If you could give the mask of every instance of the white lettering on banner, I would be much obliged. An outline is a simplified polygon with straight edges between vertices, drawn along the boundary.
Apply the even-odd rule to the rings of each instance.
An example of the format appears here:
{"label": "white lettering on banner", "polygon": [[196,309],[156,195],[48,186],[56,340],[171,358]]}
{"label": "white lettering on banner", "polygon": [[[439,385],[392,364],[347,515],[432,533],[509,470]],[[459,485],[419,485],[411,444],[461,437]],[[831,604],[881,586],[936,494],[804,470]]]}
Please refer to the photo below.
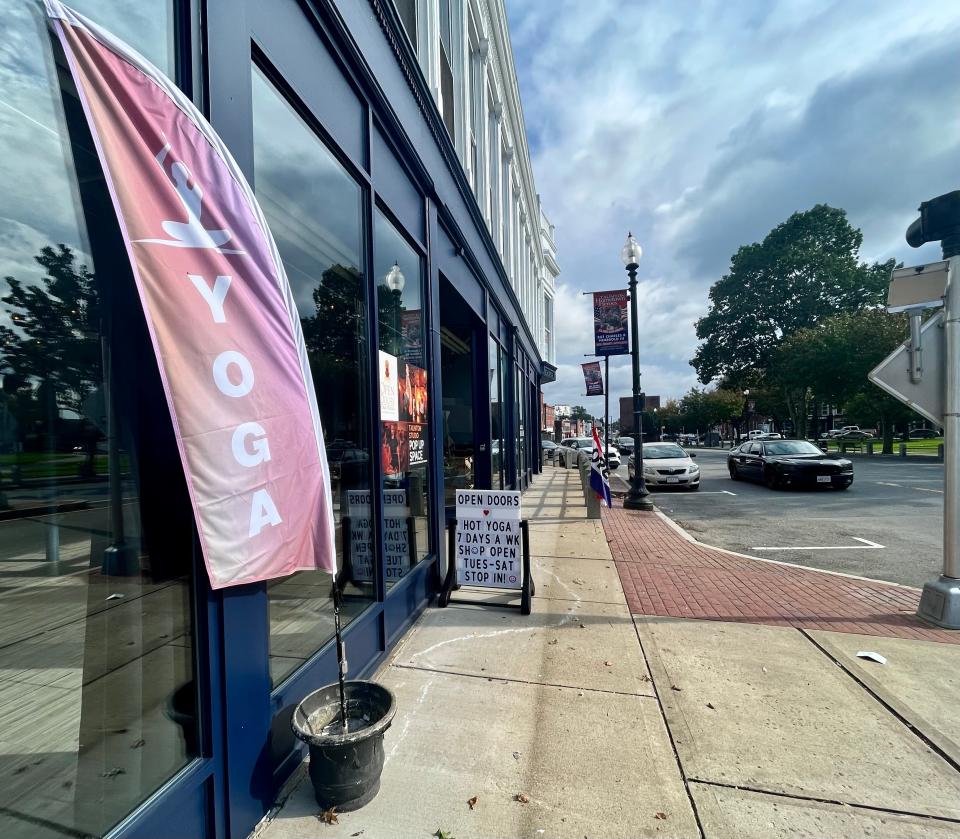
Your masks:
{"label": "white lettering on banner", "polygon": [[[232,434],[232,449],[235,460],[242,466],[251,467],[270,460],[269,446],[266,437],[266,432],[260,424],[252,421],[240,424]],[[246,440],[253,437],[251,450],[247,448]]]}
{"label": "white lettering on banner", "polygon": [[476,491],[462,490],[456,492],[457,516],[455,555],[458,582],[469,585],[500,588],[517,589],[522,587],[521,501],[519,491]]}
{"label": "white lettering on banner", "polygon": [[283,522],[271,497],[265,489],[259,489],[254,493],[251,505],[250,523],[248,536],[252,537],[258,535],[264,526],[268,524],[275,526]]}
{"label": "white lettering on banner", "polygon": [[210,307],[215,323],[226,323],[226,319],[223,304],[232,280],[230,275],[218,275],[211,290],[203,276],[188,273],[188,277]]}
{"label": "white lettering on banner", "polygon": [[[246,357],[236,350],[227,350],[218,355],[213,364],[213,376],[218,389],[225,395],[233,397],[242,397],[246,395],[252,390],[254,383],[254,375],[252,367]],[[240,370],[241,378],[240,383],[234,384],[227,373],[231,366],[235,366]]]}

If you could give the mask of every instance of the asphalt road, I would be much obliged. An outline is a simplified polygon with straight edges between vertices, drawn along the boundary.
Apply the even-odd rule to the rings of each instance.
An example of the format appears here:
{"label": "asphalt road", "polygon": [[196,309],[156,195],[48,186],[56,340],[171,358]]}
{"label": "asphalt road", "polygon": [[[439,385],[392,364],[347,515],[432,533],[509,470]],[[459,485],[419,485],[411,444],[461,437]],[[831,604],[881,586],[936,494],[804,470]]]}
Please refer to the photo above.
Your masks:
{"label": "asphalt road", "polygon": [[[746,554],[919,587],[941,573],[943,464],[893,460],[854,458],[854,484],[847,490],[820,489],[770,490],[763,485],[729,479],[725,451],[695,449],[702,476],[700,492],[653,490],[655,504],[701,542]],[[626,479],[626,466],[618,472]]]}

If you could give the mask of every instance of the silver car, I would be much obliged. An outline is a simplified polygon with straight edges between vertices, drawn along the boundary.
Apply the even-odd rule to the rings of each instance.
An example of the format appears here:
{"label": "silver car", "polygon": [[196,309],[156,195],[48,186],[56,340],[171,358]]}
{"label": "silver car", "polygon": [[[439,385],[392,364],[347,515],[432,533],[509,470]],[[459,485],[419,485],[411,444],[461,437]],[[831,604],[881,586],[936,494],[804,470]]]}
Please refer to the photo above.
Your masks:
{"label": "silver car", "polygon": [[[594,446],[593,437],[582,437],[578,438],[567,438],[561,441],[561,462],[563,466],[573,462],[580,452],[584,451],[590,454],[593,450]],[[608,468],[612,471],[618,470],[621,464],[620,453],[612,444],[609,448],[609,459]]]}
{"label": "silver car", "polygon": [[[643,475],[645,484],[649,487],[677,487],[696,492],[700,487],[700,467],[694,462],[695,454],[686,451],[675,443],[644,443],[642,447],[643,455]],[[628,473],[632,481],[635,471],[635,460],[632,454],[628,462]]]}

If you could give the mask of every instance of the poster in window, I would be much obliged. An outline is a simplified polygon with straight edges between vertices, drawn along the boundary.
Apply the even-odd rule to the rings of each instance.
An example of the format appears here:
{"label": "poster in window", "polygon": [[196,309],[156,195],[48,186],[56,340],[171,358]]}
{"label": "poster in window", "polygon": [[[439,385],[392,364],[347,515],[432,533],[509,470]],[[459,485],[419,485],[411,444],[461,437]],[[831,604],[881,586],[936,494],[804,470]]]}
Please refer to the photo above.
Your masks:
{"label": "poster in window", "polygon": [[407,429],[408,424],[404,422],[385,421],[381,423],[381,459],[383,471],[386,477],[402,477],[409,467],[410,462]]}
{"label": "poster in window", "polygon": [[418,423],[426,423],[428,405],[427,374],[425,369],[400,361],[398,369],[399,419],[403,421]]}
{"label": "poster in window", "polygon": [[399,421],[399,396],[398,373],[398,358],[380,349],[379,354],[379,384],[381,420],[385,422],[394,422]]}
{"label": "poster in window", "polygon": [[413,467],[426,464],[428,461],[427,446],[427,426],[422,424],[407,423],[407,440],[409,456],[409,466]]}

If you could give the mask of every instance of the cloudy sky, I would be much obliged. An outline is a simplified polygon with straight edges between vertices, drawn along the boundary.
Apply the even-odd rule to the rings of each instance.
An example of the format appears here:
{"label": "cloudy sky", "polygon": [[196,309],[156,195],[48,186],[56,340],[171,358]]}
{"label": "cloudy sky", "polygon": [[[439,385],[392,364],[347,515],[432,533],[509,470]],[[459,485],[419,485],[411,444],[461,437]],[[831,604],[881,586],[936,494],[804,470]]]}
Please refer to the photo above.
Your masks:
{"label": "cloudy sky", "polygon": [[[723,275],[737,246],[756,241],[793,212],[823,202],[846,209],[851,221],[865,232],[862,260],[897,258],[913,264],[940,256],[934,245],[913,252],[902,237],[920,201],[960,187],[960,6],[955,0],[917,4],[871,0],[694,2],[690,0],[505,0],[538,191],[555,226],[562,275],[557,291],[558,382],[544,388],[547,401],[600,407],[600,397],[585,398],[579,365],[592,349],[592,316],[584,290],[615,288],[627,279],[618,255],[629,227],[645,249],[640,268],[643,384],[647,392],[677,397],[697,382],[689,361],[696,347],[695,320],[706,312],[708,286]],[[610,360],[614,396],[630,390],[628,356]]]}

